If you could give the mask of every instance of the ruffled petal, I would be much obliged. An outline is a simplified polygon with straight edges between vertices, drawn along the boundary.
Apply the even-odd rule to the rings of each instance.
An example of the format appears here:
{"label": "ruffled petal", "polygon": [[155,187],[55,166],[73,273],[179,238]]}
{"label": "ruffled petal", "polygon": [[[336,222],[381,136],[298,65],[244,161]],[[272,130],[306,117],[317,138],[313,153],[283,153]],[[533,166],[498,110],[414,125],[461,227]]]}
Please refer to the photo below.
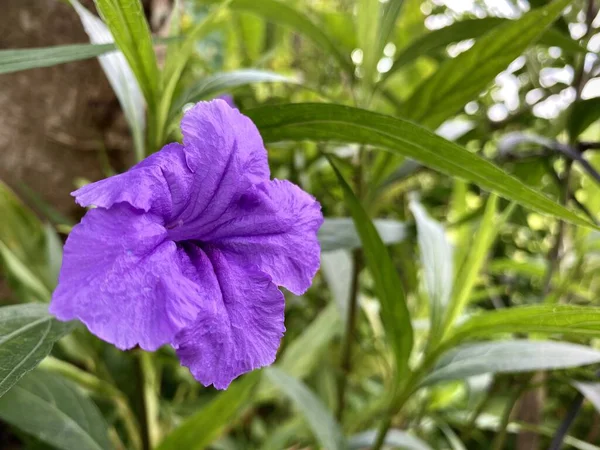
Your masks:
{"label": "ruffled petal", "polygon": [[218,219],[242,193],[252,185],[269,179],[269,171],[266,151],[261,136],[251,120],[226,104],[223,100],[214,100],[210,102],[200,102],[186,112],[181,122],[187,165],[194,174],[194,180],[187,206],[169,225],[171,238],[176,241],[195,239],[207,225]]}
{"label": "ruffled petal", "polygon": [[199,313],[195,322],[177,335],[174,344],[182,365],[189,367],[193,376],[205,386],[213,385],[219,389],[225,389],[235,378],[244,373],[273,363],[284,331],[284,297],[267,275],[234,255],[209,246],[204,248],[205,255],[198,247],[195,251],[200,261],[210,260],[220,287],[221,295],[208,305]]}
{"label": "ruffled petal", "polygon": [[[97,336],[121,349],[128,349],[137,345],[147,350],[153,350],[172,341],[176,333],[193,321],[202,301],[215,295],[216,280],[198,278],[201,271],[194,266],[185,252],[174,243],[165,239],[167,234],[158,216],[137,210],[125,203],[119,203],[108,210],[101,208],[90,210],[79,224],[72,231],[67,241],[58,286],[54,292],[49,311],[61,320],[79,319]],[[186,274],[193,273],[196,278],[193,282]]]}
{"label": "ruffled petal", "polygon": [[317,232],[323,222],[320,204],[311,196],[295,185],[287,181],[275,180],[251,187],[221,219],[212,229],[198,238],[234,253],[249,264],[254,264],[271,276],[274,282],[299,295],[307,290],[320,264],[320,247],[317,237]]}
{"label": "ruffled petal", "polygon": [[161,150],[134,166],[128,171],[85,186],[72,193],[78,204],[85,207],[92,205],[104,208],[109,208],[118,203],[125,202],[137,209],[158,214],[166,220],[170,220],[174,214],[179,214],[188,202],[190,187],[192,183],[192,173],[187,166],[183,146],[175,143],[167,145]]}

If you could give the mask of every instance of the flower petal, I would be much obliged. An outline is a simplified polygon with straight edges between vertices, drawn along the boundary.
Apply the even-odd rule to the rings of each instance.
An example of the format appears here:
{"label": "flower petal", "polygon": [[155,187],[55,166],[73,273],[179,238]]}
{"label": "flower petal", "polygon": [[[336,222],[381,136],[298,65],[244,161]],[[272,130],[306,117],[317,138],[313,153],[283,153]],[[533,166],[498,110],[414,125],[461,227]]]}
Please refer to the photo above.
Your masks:
{"label": "flower petal", "polygon": [[167,233],[158,216],[141,212],[124,203],[120,203],[107,210],[100,208],[89,211],[80,223],[72,231],[65,245],[65,253],[58,286],[54,292],[49,311],[61,320],[78,319],[85,323],[92,333],[123,350],[139,345],[145,350],[154,350],[163,345],[171,342],[177,332],[195,319],[201,301],[215,295],[216,282],[189,279],[188,273],[198,274],[185,252],[174,243],[165,240]]}
{"label": "flower petal", "polygon": [[234,255],[209,246],[204,248],[205,256],[198,246],[195,251],[201,260],[210,259],[220,287],[222,295],[199,313],[194,323],[180,332],[176,337],[174,344],[182,365],[189,367],[194,377],[206,386],[213,385],[219,389],[225,389],[235,378],[244,373],[272,363],[274,361],[284,330],[284,297],[268,276],[255,267],[247,264]]}
{"label": "flower petal", "polygon": [[317,232],[323,222],[320,204],[311,196],[295,185],[287,181],[275,180],[251,187],[214,227],[215,228],[199,238],[236,254],[250,264],[255,264],[272,277],[274,283],[285,287],[294,293],[299,295],[307,290],[320,264],[320,247],[317,238]]}
{"label": "flower petal", "polygon": [[260,135],[251,120],[226,104],[223,100],[214,100],[210,102],[200,102],[186,112],[181,122],[187,165],[194,174],[194,181],[187,206],[169,226],[171,238],[176,241],[195,239],[207,225],[219,218],[238,197],[253,184],[269,180],[269,171],[266,152]]}
{"label": "flower petal", "polygon": [[93,205],[104,208],[109,208],[118,203],[125,202],[138,209],[158,214],[169,221],[173,215],[179,213],[187,203],[192,179],[192,174],[186,164],[183,146],[175,143],[167,145],[163,149],[147,158],[124,173],[107,178],[83,187],[72,193],[79,205],[84,206]]}

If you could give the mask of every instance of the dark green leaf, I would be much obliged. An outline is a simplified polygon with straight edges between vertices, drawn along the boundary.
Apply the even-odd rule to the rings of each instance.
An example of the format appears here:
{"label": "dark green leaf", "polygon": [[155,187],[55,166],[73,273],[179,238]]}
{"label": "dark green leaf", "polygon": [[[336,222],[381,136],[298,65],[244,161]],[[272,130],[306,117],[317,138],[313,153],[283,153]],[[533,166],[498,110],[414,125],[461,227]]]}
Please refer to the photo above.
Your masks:
{"label": "dark green leaf", "polygon": [[48,313],[46,305],[34,304],[7,306],[0,308],[0,396],[4,395],[20,378],[33,369],[49,354],[55,342],[74,328],[73,322],[59,322]]}
{"label": "dark green leaf", "polygon": [[358,233],[361,239],[367,266],[373,277],[376,293],[381,305],[381,317],[389,343],[394,352],[397,371],[396,375],[400,376],[408,370],[408,360],[412,351],[413,339],[413,331],[404,295],[403,287],[395,266],[373,223],[336,166],[332,159],[329,159],[344,193],[345,202],[353,218]]}
{"label": "dark green leaf", "polygon": [[409,157],[451,176],[465,179],[509,199],[538,211],[558,217],[579,225],[592,226],[589,222],[509,175],[491,163],[459,146],[444,139],[423,128],[408,121],[364,110],[333,104],[288,104],[276,106],[266,106],[247,111],[247,115],[253,120],[258,127],[265,142],[275,142],[289,140],[300,141],[304,140],[350,142],[380,146],[394,153]]}
{"label": "dark green leaf", "polygon": [[76,386],[57,375],[37,371],[24,378],[6,394],[0,400],[0,419],[16,427],[61,450],[108,450],[113,448],[108,437],[108,427],[98,408],[90,399],[79,392]]}
{"label": "dark green leaf", "polygon": [[576,138],[592,124],[600,119],[600,97],[596,97],[585,100],[579,101],[574,104],[568,120],[567,129],[572,138]]}
{"label": "dark green leaf", "polygon": [[292,401],[305,418],[322,447],[329,450],[346,450],[345,440],[339,425],[335,420],[331,413],[321,401],[305,384],[281,370],[274,367],[263,369],[267,377],[278,389]]}
{"label": "dark green leaf", "polygon": [[495,28],[478,40],[472,48],[462,53],[455,58],[447,60],[434,74],[420,85],[406,103],[406,110],[410,118],[434,129],[455,113],[467,103],[472,100],[493,81],[496,75],[503,70],[541,36],[545,29],[551,25],[559,16],[562,10],[569,4],[570,0],[556,0],[548,6],[530,11],[518,20],[505,23]]}
{"label": "dark green leaf", "polygon": [[442,381],[453,380],[461,380],[471,376],[487,373],[525,372],[530,371],[560,369],[582,366],[600,362],[600,351],[589,347],[565,342],[517,340],[486,342],[460,346],[443,355],[431,373],[423,380],[423,385],[428,385]]}
{"label": "dark green leaf", "polygon": [[99,56],[116,50],[115,44],[102,44],[98,45],[86,44],[75,44],[70,45],[36,48],[0,50],[0,74],[8,73],[36,68],[47,67],[74,61],[83,60]]}
{"label": "dark green leaf", "polygon": [[583,335],[593,337],[600,337],[600,308],[575,306],[571,305],[536,305],[509,308],[478,314],[459,326],[453,334],[451,340],[463,340],[503,333],[533,333],[575,335]]}
{"label": "dark green leaf", "polygon": [[[349,57],[350,55],[345,54],[320,26],[312,21],[309,17],[284,3],[276,0],[233,0],[229,3],[229,7],[235,10],[249,12],[260,16],[274,23],[282,25],[291,28],[311,40],[320,48],[324,49],[337,59],[341,66],[348,71],[353,71],[354,67]],[[201,0],[205,3],[220,3],[222,0]]]}
{"label": "dark green leaf", "polygon": [[219,436],[235,417],[240,408],[248,402],[253,391],[260,378],[261,372],[255,371],[234,382],[226,391],[220,393],[207,405],[191,416],[185,419],[173,432],[169,434],[159,446],[157,450],[200,450],[205,448]]}

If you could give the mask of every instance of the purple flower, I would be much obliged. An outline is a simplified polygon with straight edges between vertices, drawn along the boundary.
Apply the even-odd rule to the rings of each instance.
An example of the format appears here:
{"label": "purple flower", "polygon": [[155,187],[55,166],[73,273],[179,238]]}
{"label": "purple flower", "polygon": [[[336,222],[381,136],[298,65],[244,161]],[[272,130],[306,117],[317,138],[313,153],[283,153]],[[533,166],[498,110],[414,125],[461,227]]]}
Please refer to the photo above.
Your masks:
{"label": "purple flower", "polygon": [[323,220],[319,202],[290,182],[270,179],[266,151],[258,131],[252,121],[220,100],[198,103],[186,113],[182,121],[183,144],[170,144],[124,173],[86,186],[72,193],[81,206],[95,205],[72,231],[65,245],[64,261],[49,310],[60,320],[80,319],[95,335],[123,350],[137,346],[150,351],[171,343],[182,362],[201,383],[223,389],[239,374],[273,363],[284,330],[284,298],[277,286],[283,286],[298,295],[307,290],[319,266],[319,246],[316,234]]}
{"label": "purple flower", "polygon": [[226,102],[229,106],[233,108],[237,108],[237,106],[234,101],[233,96],[232,96],[229,94],[224,94],[219,96],[218,95],[217,99],[220,99]]}

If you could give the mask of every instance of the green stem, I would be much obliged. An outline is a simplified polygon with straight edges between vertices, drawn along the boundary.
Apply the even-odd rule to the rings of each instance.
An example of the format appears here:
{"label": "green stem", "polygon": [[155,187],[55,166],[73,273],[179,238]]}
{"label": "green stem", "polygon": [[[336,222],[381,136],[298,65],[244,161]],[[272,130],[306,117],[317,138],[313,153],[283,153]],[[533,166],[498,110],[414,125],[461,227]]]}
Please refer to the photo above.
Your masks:
{"label": "green stem", "polygon": [[150,450],[156,447],[160,439],[159,408],[158,398],[159,386],[159,377],[151,353],[143,351],[138,352],[138,375],[142,391],[141,400],[143,416],[142,415],[143,433],[143,446],[144,450]]}

